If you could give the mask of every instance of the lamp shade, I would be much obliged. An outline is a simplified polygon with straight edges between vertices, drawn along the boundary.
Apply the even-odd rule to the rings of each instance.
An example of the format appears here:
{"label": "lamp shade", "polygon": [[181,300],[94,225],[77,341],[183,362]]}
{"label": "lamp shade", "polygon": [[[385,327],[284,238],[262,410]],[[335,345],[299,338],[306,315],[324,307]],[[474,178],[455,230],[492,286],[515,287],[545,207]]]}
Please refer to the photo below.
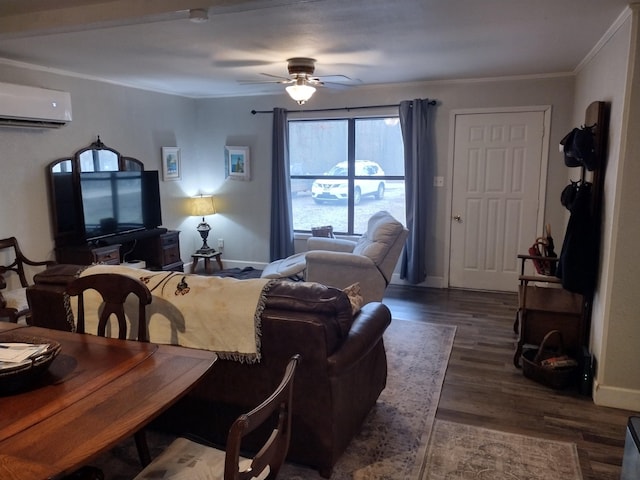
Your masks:
{"label": "lamp shade", "polygon": [[287,92],[293,100],[295,100],[298,104],[302,105],[308,101],[314,93],[316,91],[315,87],[309,85],[302,82],[298,82],[285,88]]}
{"label": "lamp shade", "polygon": [[213,196],[202,196],[193,198],[192,203],[192,212],[191,212],[193,216],[199,216],[203,217],[209,215],[215,214],[216,212]]}

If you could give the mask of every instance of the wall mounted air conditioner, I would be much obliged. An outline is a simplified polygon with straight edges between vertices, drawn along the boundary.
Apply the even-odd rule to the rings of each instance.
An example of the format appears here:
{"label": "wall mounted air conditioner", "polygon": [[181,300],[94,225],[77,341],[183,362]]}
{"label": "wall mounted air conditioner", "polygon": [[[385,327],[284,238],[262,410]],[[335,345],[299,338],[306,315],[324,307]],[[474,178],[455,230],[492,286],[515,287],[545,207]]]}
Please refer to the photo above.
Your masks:
{"label": "wall mounted air conditioner", "polygon": [[0,126],[48,128],[59,128],[72,120],[71,100],[68,92],[40,88],[6,83],[0,83]]}

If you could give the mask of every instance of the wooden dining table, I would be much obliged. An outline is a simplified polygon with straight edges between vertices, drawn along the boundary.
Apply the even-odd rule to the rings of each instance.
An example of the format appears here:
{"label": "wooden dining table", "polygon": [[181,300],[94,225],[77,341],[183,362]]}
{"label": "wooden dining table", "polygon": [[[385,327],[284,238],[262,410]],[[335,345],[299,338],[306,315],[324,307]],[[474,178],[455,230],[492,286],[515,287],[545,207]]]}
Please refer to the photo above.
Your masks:
{"label": "wooden dining table", "polygon": [[57,342],[62,346],[60,352],[45,372],[24,388],[16,392],[0,392],[0,480],[39,480],[60,477],[74,471],[141,429],[187,393],[213,365],[217,357],[214,352],[174,346],[114,339],[0,322],[0,342],[16,334]]}

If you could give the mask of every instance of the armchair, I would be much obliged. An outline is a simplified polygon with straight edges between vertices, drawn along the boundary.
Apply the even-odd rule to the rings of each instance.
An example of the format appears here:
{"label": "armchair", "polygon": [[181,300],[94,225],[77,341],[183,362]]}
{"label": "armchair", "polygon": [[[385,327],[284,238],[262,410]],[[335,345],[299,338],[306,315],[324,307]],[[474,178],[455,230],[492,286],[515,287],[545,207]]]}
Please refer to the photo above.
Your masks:
{"label": "armchair", "polygon": [[308,251],[297,254],[282,260],[278,260],[268,265],[261,275],[266,278],[278,278],[296,276],[306,281],[315,282],[342,289],[358,281],[365,304],[374,301],[381,301],[404,246],[409,231],[387,211],[380,211],[369,218],[367,231],[357,241],[320,237],[310,237],[307,242]]}

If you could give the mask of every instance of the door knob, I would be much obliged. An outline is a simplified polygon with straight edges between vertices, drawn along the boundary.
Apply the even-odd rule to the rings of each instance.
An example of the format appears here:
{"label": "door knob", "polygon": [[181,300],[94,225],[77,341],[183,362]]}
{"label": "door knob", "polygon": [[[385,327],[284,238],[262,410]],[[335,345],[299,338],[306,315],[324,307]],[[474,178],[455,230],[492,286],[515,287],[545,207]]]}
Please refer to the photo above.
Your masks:
{"label": "door knob", "polygon": [[460,215],[456,215],[452,217],[454,218],[453,219],[459,223],[462,223],[462,220]]}

